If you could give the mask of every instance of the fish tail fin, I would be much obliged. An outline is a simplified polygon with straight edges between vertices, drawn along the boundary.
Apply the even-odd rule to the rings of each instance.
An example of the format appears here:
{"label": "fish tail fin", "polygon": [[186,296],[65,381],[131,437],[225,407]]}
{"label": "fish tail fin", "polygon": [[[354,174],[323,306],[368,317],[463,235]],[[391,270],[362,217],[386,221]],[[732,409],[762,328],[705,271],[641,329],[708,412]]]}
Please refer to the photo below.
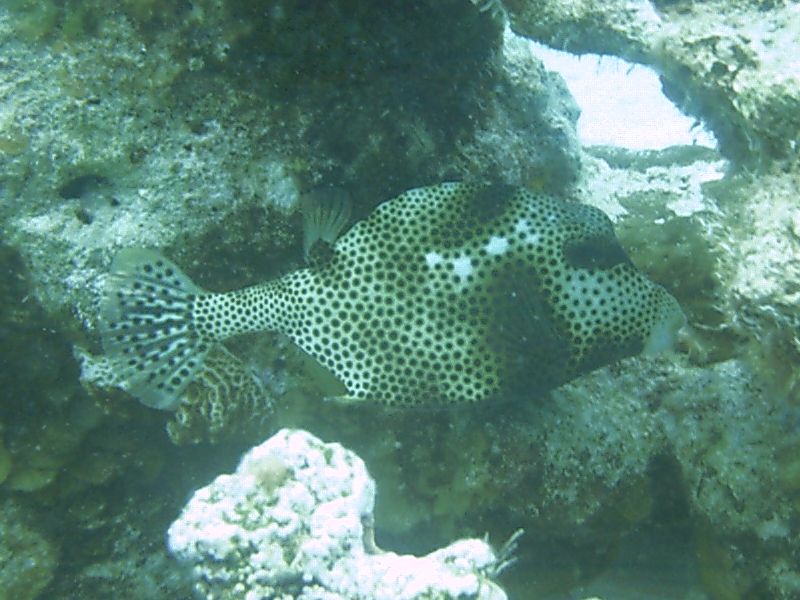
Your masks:
{"label": "fish tail fin", "polygon": [[177,408],[187,386],[194,380],[214,342],[201,334],[196,328],[193,318],[193,306],[197,297],[205,292],[191,281],[177,266],[157,252],[144,249],[126,249],[119,252],[114,259],[105,286],[100,308],[99,327],[104,351],[125,389],[146,405],[155,408],[169,410]]}

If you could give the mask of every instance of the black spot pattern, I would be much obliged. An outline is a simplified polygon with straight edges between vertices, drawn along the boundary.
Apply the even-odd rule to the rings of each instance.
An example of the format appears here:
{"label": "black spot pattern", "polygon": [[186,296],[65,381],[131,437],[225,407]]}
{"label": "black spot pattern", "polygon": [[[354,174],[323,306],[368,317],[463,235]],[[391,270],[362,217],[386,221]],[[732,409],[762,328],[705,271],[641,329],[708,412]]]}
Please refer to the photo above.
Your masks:
{"label": "black spot pattern", "polygon": [[128,249],[120,252],[115,258],[106,286],[106,292],[101,305],[99,324],[104,350],[126,388],[148,406],[165,409],[175,408],[179,401],[179,396],[196,375],[213,340],[196,330],[193,314],[195,302],[202,292],[171,262],[156,252],[143,249]]}
{"label": "black spot pattern", "polygon": [[541,393],[594,368],[642,350],[652,332],[683,315],[674,298],[635,269],[618,244],[607,216],[591,207],[507,186],[446,183],[409,191],[385,203],[341,237],[324,260],[269,283],[222,294],[206,294],[194,287],[174,265],[152,252],[134,251],[118,260],[104,304],[103,335],[106,351],[123,369],[129,388],[151,405],[173,408],[213,343],[246,331],[281,330],[343,381],[351,400],[376,400],[395,405],[444,404]]}
{"label": "black spot pattern", "polygon": [[[383,205],[339,240],[329,264],[292,273],[277,281],[235,292],[198,299],[194,309],[198,330],[219,339],[247,330],[280,329],[343,380],[351,399],[372,399],[398,405],[469,402],[511,394],[534,393],[553,388],[587,371],[640,350],[656,323],[678,309],[673,298],[638,272],[620,249],[607,216],[591,207],[511,187],[449,183],[409,191]],[[501,195],[492,204],[493,191]]]}

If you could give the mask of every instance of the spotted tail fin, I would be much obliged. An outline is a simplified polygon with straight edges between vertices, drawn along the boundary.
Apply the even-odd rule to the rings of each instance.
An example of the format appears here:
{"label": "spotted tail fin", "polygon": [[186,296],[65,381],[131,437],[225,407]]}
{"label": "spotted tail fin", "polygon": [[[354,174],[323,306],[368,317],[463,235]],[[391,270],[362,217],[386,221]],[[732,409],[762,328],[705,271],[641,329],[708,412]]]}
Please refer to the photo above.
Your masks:
{"label": "spotted tail fin", "polygon": [[143,249],[128,249],[120,251],[113,261],[101,302],[99,326],[104,350],[123,387],[147,406],[169,410],[177,408],[182,394],[201,368],[205,357],[213,342],[200,335],[194,326],[192,312],[195,297],[206,292],[199,288],[173,263],[156,252]]}

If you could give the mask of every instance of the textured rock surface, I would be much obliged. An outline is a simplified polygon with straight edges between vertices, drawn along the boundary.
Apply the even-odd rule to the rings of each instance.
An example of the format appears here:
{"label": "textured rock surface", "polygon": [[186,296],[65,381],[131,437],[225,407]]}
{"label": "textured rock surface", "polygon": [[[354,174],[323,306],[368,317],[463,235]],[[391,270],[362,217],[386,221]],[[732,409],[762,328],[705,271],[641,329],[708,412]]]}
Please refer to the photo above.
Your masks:
{"label": "textured rock surface", "polygon": [[0,578],[0,597],[10,600],[34,600],[52,579],[58,563],[59,553],[58,546],[51,541],[36,528],[34,515],[15,502],[5,500],[0,502]]}
{"label": "textured rock surface", "polygon": [[[361,3],[353,13],[333,4],[324,8],[279,0],[260,11],[244,1],[205,1],[179,6],[131,0],[117,10],[100,1],[29,3],[15,0],[0,9],[0,37],[4,50],[0,81],[0,231],[29,273],[24,297],[37,298],[47,314],[65,315],[64,326],[77,338],[95,326],[97,289],[116,249],[126,246],[160,247],[209,289],[228,289],[266,279],[300,264],[298,218],[293,214],[300,194],[318,186],[335,185],[351,190],[359,217],[404,188],[449,178],[494,178],[560,187],[576,178],[580,160],[574,130],[575,110],[564,87],[536,63],[501,52],[502,26],[465,1]],[[224,438],[224,429],[235,429],[254,394],[243,394],[242,407],[221,411],[205,388],[178,416],[170,430],[179,443]],[[287,357],[274,351],[258,368],[272,370]],[[512,137],[520,157],[512,158],[505,148]]]}
{"label": "textured rock surface", "polygon": [[458,143],[456,163],[465,177],[472,178],[479,172],[482,176],[533,189],[545,188],[560,191],[574,183],[580,172],[581,162],[581,150],[576,134],[576,124],[580,111],[559,75],[545,70],[541,62],[529,52],[526,42],[506,29],[503,41],[500,65],[502,73],[493,93],[482,101],[488,103],[487,117],[476,129],[473,136]]}
{"label": "textured rock surface", "polygon": [[800,594],[800,568],[789,558],[800,552],[800,542],[791,534],[796,513],[796,504],[785,484],[788,470],[777,458],[796,446],[798,439],[795,429],[800,413],[795,409],[781,406],[774,396],[759,388],[748,368],[737,361],[727,361],[685,379],[680,389],[666,394],[663,399],[662,422],[672,452],[680,465],[687,497],[697,522],[699,571],[708,592],[717,597],[747,589],[757,596],[791,598]]}
{"label": "textured rock surface", "polygon": [[795,157],[800,133],[800,67],[793,58],[800,52],[800,15],[794,2],[737,1],[669,2],[642,0],[549,0],[545,1],[505,0],[512,28],[518,33],[571,52],[609,54],[652,66],[661,76],[665,92],[683,110],[702,119],[714,131],[724,155],[732,159],[750,164],[764,164],[773,159]]}
{"label": "textured rock surface", "polygon": [[[256,247],[262,266],[247,273],[208,272],[214,284],[233,276],[275,273],[269,259],[285,260],[286,249],[297,243],[287,218],[302,191],[324,184],[350,188],[362,213],[405,188],[453,177],[499,176],[532,180],[532,172],[557,171],[556,184],[575,179],[577,156],[574,129],[575,112],[557,79],[533,68],[524,83],[506,69],[500,26],[467,2],[450,0],[436,4],[364,3],[354,15],[330,4],[323,13],[301,4],[275,2],[264,12],[237,2],[199,2],[189,14],[150,5],[140,12],[133,1],[117,13],[104,6],[52,3],[44,21],[33,4],[12,2],[13,12],[0,11],[0,39],[6,40],[2,78],[3,119],[0,123],[1,197],[4,238],[21,251],[34,275],[34,291],[50,311],[74,305],[82,322],[93,322],[91,296],[97,276],[105,270],[115,248],[134,245],[171,248],[176,259],[189,247],[205,246],[204,254],[189,253],[199,266],[226,256],[243,265]],[[507,168],[499,140],[506,134],[526,142],[525,163]],[[42,24],[40,42],[14,35],[27,22]],[[94,9],[95,28],[85,23]],[[460,153],[458,147],[483,149]],[[77,27],[65,32],[67,21]]]}
{"label": "textured rock surface", "polygon": [[485,541],[465,539],[423,557],[403,556],[380,550],[374,545],[372,526],[375,486],[360,458],[338,444],[326,444],[304,431],[283,429],[245,455],[234,474],[219,476],[208,486],[196,491],[177,521],[169,527],[168,544],[173,554],[192,565],[199,591],[208,599],[219,599],[280,597],[284,598],[342,600],[416,599],[467,600],[504,600],[506,595],[490,578],[500,561]]}
{"label": "textured rock surface", "polygon": [[583,200],[605,210],[615,223],[617,233],[636,264],[677,297],[693,325],[684,347],[694,361],[705,365],[738,356],[746,359],[770,391],[796,404],[800,388],[800,343],[797,339],[798,316],[796,308],[800,283],[800,269],[796,258],[800,253],[800,215],[794,197],[799,178],[796,170],[776,168],[759,176],[730,173],[722,177],[727,165],[712,154],[697,157],[691,147],[650,155],[637,153],[635,161],[626,151],[607,151],[597,148],[582,161],[585,167],[577,189]]}

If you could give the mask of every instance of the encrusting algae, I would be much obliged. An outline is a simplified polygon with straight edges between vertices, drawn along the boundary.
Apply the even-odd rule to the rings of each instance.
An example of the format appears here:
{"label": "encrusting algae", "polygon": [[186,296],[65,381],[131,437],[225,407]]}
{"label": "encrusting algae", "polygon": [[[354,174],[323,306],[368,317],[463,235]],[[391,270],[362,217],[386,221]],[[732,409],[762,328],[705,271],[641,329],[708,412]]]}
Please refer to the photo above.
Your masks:
{"label": "encrusting algae", "polygon": [[608,217],[593,207],[505,185],[446,183],[408,191],[385,203],[332,244],[323,232],[341,226],[340,211],[312,211],[317,215],[331,215],[332,223],[317,223],[317,244],[329,244],[326,253],[312,247],[313,265],[266,283],[226,293],[209,293],[195,286],[174,264],[154,251],[139,249],[122,250],[114,261],[101,308],[101,331],[104,349],[126,388],[146,405],[163,409],[176,409],[187,386],[201,374],[205,357],[217,343],[237,334],[266,330],[280,330],[332,372],[347,388],[346,401],[378,400],[393,405],[450,404],[541,393],[612,361],[641,352],[652,353],[669,346],[685,318],[676,300],[660,286],[647,279],[633,265],[617,241]]}

